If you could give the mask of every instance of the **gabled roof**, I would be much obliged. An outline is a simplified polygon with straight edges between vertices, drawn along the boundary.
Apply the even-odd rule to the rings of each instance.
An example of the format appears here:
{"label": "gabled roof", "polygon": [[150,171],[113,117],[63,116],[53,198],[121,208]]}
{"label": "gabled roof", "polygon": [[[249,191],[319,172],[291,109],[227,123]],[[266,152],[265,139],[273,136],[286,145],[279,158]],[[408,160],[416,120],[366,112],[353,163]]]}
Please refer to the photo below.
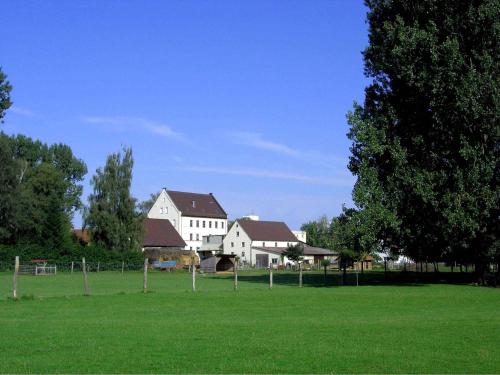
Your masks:
{"label": "gabled roof", "polygon": [[143,222],[144,234],[143,247],[185,247],[186,243],[172,225],[168,219],[152,219],[146,218]]}
{"label": "gabled roof", "polygon": [[299,242],[295,236],[284,222],[265,221],[243,220],[238,220],[237,222],[250,238],[251,240],[264,241],[278,241]]}
{"label": "gabled roof", "polygon": [[[313,247],[308,245],[304,245],[304,255],[306,256],[321,255],[328,256],[332,256],[337,255],[336,253],[331,250],[322,248]],[[287,249],[286,247],[258,247],[254,246],[251,248],[271,253],[280,254],[284,253]]]}
{"label": "gabled roof", "polygon": [[174,191],[166,190],[167,193],[174,204],[181,213],[185,216],[213,218],[227,219],[227,214],[215,198],[212,193],[206,194]]}

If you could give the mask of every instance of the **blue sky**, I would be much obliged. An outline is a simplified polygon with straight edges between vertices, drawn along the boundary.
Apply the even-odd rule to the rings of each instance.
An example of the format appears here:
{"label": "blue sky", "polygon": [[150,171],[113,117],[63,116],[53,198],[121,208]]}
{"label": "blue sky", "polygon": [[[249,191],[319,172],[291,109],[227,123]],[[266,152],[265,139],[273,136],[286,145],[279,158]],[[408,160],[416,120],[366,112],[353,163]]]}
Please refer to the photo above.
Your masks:
{"label": "blue sky", "polygon": [[[361,0],[299,1],[18,1],[2,1],[2,26],[8,36],[0,40],[0,64],[14,88],[11,95],[15,105],[8,111],[1,129],[9,134],[21,133],[48,143],[62,142],[71,146],[75,154],[86,162],[89,170],[85,183],[84,201],[91,190],[89,181],[96,168],[104,164],[106,156],[125,145],[133,147],[135,163],[132,192],[140,201],[163,187],[175,190],[214,193],[232,218],[252,213],[268,220],[285,220],[293,230],[323,214],[337,215],[343,203],[351,205],[351,192],[354,181],[346,166],[349,154],[346,115],[355,100],[362,101],[365,84],[361,52],[367,44],[366,10]],[[78,227],[82,221],[77,214],[73,223]]]}

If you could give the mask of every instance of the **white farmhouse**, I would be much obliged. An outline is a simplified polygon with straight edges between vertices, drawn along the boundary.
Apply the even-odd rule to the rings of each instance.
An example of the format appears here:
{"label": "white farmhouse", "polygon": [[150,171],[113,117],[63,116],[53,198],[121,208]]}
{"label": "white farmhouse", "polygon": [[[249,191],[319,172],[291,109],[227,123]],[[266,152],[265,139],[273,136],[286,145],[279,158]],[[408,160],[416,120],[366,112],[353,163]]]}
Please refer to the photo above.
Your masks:
{"label": "white farmhouse", "polygon": [[281,254],[288,246],[297,244],[298,240],[288,227],[284,222],[265,221],[243,220],[239,219],[233,224],[223,241],[224,254],[233,254],[238,256],[243,264],[247,264],[259,268],[267,267],[281,263]]}
{"label": "white farmhouse", "polygon": [[148,218],[169,220],[173,226],[181,236],[186,243],[185,250],[199,250],[202,245],[202,240],[203,236],[216,235],[225,235],[227,232],[227,214],[212,194],[213,193],[206,194],[172,191],[163,188],[156,201],[148,213]]}

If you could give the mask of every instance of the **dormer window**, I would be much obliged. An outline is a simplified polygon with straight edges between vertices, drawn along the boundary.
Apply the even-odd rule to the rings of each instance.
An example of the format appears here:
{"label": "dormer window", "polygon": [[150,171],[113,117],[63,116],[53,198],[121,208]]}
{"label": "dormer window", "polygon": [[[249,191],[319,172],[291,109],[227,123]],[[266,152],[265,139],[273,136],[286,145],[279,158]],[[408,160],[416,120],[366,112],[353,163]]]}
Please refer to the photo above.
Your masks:
{"label": "dormer window", "polygon": [[192,203],[192,207],[195,208],[196,206],[196,201],[193,200]]}

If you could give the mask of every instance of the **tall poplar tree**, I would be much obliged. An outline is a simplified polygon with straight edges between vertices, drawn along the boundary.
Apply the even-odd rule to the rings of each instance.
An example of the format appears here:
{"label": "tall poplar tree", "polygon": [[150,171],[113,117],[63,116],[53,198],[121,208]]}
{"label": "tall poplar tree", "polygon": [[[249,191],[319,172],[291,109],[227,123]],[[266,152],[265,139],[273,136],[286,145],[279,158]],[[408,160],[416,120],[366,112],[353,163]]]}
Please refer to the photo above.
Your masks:
{"label": "tall poplar tree", "polygon": [[105,167],[97,169],[96,174],[92,177],[93,192],[89,197],[89,206],[84,215],[85,226],[90,230],[92,241],[97,245],[115,251],[123,253],[139,249],[142,241],[142,235],[141,214],[136,211],[136,199],[132,197],[130,191],[132,179],[133,161],[131,148],[123,148],[123,154],[117,153],[108,156]]}
{"label": "tall poplar tree", "polygon": [[353,142],[349,168],[358,178],[352,195],[354,200],[386,246],[402,251],[416,260],[436,261],[445,260],[475,264],[480,273],[487,262],[498,260],[499,248],[498,241],[500,209],[499,172],[500,98],[499,86],[500,72],[500,0],[368,0],[369,45],[364,52],[365,73],[372,81],[365,91],[364,105],[356,105],[348,117],[351,126],[349,137]]}

